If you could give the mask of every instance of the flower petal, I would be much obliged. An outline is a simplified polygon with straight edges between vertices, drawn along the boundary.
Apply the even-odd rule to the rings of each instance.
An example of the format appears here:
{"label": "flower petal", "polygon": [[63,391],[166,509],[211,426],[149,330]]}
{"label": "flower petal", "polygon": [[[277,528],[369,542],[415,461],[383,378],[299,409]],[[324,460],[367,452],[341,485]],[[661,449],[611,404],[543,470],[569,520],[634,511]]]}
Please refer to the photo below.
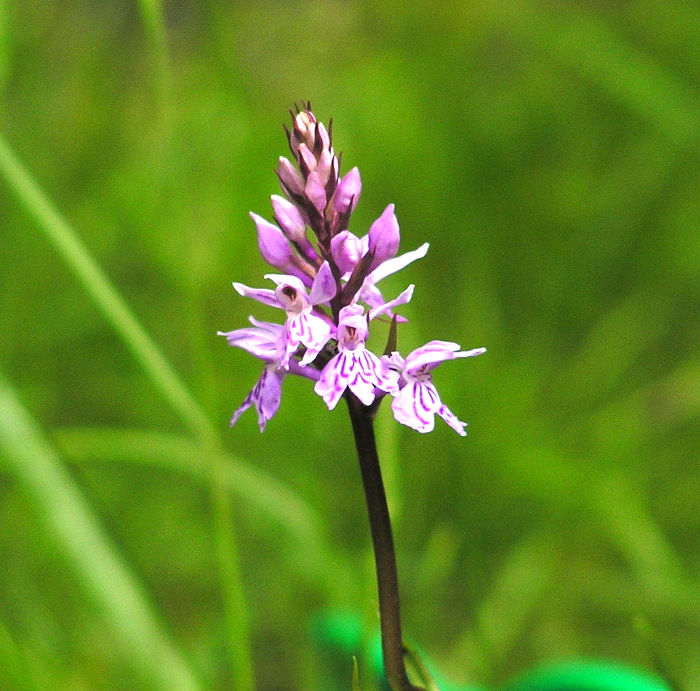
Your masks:
{"label": "flower petal", "polygon": [[257,289],[251,288],[240,283],[234,282],[232,285],[240,295],[251,298],[266,305],[278,308],[283,308],[276,296],[275,291],[268,289]]}
{"label": "flower petal", "polygon": [[306,365],[312,362],[323,348],[330,338],[332,327],[328,322],[307,310],[295,315],[289,315],[285,327],[286,340],[285,353],[280,364],[287,369],[291,357],[301,343],[308,349],[299,363],[302,365]]}
{"label": "flower petal", "polygon": [[410,375],[415,373],[423,368],[433,369],[443,362],[457,358],[476,356],[482,354],[486,349],[482,348],[478,348],[467,351],[459,351],[460,346],[456,343],[437,340],[433,340],[415,350],[406,357],[405,368],[405,372]]}
{"label": "flower petal", "polygon": [[370,282],[375,283],[392,274],[404,268],[414,261],[418,259],[422,258],[426,255],[429,248],[429,243],[425,243],[417,249],[385,261],[372,271],[367,278]]}
{"label": "flower petal", "polygon": [[436,413],[441,416],[449,426],[453,428],[460,436],[466,436],[467,434],[465,430],[467,423],[460,421],[443,403]]}
{"label": "flower petal", "polygon": [[259,329],[249,327],[228,332],[218,332],[218,334],[226,337],[229,345],[243,349],[258,358],[268,362],[276,360],[278,356],[278,350],[277,346],[278,338]]}
{"label": "flower petal", "polygon": [[312,305],[328,303],[335,295],[337,291],[337,286],[328,262],[325,260],[319,269],[312,285],[309,298]]}
{"label": "flower petal", "polygon": [[[400,423],[408,426],[422,433],[427,433],[434,429],[435,402],[432,398],[430,391],[426,392],[422,391],[423,385],[416,380],[405,385],[393,400],[391,406],[395,419]],[[437,401],[439,408],[439,397]]]}
{"label": "flower petal", "polygon": [[345,351],[339,353],[329,361],[322,371],[319,379],[314,387],[314,391],[322,397],[328,408],[332,410],[337,404],[346,389],[350,376],[350,371],[352,363],[352,351]]}
{"label": "flower petal", "polygon": [[411,300],[415,285],[411,284],[395,299],[376,307],[369,312],[369,320],[372,320],[381,314],[389,312],[393,308],[407,303]]}
{"label": "flower petal", "polygon": [[284,371],[273,365],[265,367],[257,383],[247,396],[240,407],[233,415],[230,421],[230,426],[233,426],[247,409],[254,405],[257,411],[260,431],[264,431],[266,424],[275,414],[279,407],[281,399],[281,385],[285,375]]}

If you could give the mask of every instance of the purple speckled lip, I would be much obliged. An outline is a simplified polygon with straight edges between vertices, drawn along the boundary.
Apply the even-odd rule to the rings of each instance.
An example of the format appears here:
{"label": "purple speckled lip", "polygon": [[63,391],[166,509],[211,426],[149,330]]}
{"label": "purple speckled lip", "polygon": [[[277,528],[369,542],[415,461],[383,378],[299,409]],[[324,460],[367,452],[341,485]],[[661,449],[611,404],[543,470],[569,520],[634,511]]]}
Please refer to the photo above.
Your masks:
{"label": "purple speckled lip", "polygon": [[338,354],[331,359],[321,372],[321,376],[314,389],[324,400],[330,409],[334,408],[346,389],[350,389],[365,405],[370,405],[374,402],[376,388],[386,393],[398,394],[398,374],[390,369],[387,363],[365,348],[364,344],[368,333],[367,322],[364,316],[364,308],[358,305],[351,305],[341,309],[338,330]]}
{"label": "purple speckled lip", "polygon": [[240,283],[232,284],[240,295],[286,312],[284,325],[250,320],[254,326],[222,333],[233,347],[240,347],[266,363],[259,380],[230,420],[233,425],[250,406],[256,407],[261,432],[280,407],[282,381],[288,373],[315,380],[314,390],[332,410],[348,391],[366,406],[373,406],[387,394],[393,397],[391,408],[397,421],[420,432],[432,431],[436,414],[462,436],[466,426],[442,402],[432,380],[432,371],[444,361],[478,355],[486,351],[482,348],[462,352],[455,342],[432,340],[403,358],[395,349],[396,331],[393,327],[385,351],[392,354],[379,357],[366,348],[372,321],[380,318],[395,325],[408,320],[393,311],[410,302],[415,287],[411,285],[387,302],[376,284],[426,255],[428,243],[399,256],[400,230],[393,203],[388,205],[361,238],[348,230],[349,221],[363,191],[359,169],[353,168],[341,177],[339,160],[334,153],[330,131],[316,119],[307,103],[292,114],[292,129],[286,128],[292,160],[280,156],[277,172],[283,194],[271,195],[275,224],[252,212],[261,257],[279,273],[264,275],[276,288],[252,288]]}

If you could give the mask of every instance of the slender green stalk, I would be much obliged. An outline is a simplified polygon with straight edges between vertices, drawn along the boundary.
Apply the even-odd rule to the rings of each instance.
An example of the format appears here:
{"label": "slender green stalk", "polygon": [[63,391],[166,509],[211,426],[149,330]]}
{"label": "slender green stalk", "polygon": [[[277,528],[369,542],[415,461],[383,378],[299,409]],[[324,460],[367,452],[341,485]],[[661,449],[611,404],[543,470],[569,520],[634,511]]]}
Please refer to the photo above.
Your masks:
{"label": "slender green stalk", "polygon": [[378,589],[382,646],[385,674],[392,691],[425,691],[409,683],[404,660],[404,647],[401,630],[398,577],[390,518],[376,446],[372,413],[349,391],[345,396],[349,411],[359,460],[368,512],[375,559]]}
{"label": "slender green stalk", "polygon": [[144,369],[164,397],[202,445],[204,458],[210,463],[215,540],[220,567],[221,588],[223,594],[234,679],[234,688],[238,691],[251,691],[254,687],[247,610],[244,599],[242,581],[238,566],[238,550],[233,531],[230,500],[225,488],[226,481],[225,470],[217,460],[220,456],[220,444],[217,433],[196,401],[158,347],[142,327],[129,308],[68,223],[64,220],[0,135],[0,174],[49,240],[57,249],[80,283]]}
{"label": "slender green stalk", "polygon": [[200,683],[165,634],[161,623],[137,580],[130,572],[107,537],[58,456],[24,408],[0,372],[0,446],[5,452],[6,460],[32,500],[37,516],[54,536],[54,543],[66,556],[68,562],[78,575],[83,586],[106,614],[109,622],[119,633],[136,666],[158,689],[192,691],[202,688]]}

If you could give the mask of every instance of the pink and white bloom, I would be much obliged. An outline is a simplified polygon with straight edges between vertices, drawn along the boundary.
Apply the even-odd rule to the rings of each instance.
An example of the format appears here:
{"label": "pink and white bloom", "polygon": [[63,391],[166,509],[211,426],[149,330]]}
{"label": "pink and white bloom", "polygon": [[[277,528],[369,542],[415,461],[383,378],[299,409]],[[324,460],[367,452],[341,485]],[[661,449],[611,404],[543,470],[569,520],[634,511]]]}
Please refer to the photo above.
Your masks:
{"label": "pink and white bloom", "polygon": [[281,368],[279,363],[280,351],[279,347],[283,334],[283,326],[276,324],[257,321],[250,316],[250,321],[255,326],[227,332],[218,332],[218,334],[226,337],[230,345],[241,348],[261,359],[266,363],[260,378],[246,397],[242,404],[234,413],[229,423],[232,427],[242,414],[249,408],[254,405],[257,412],[260,431],[263,432],[267,422],[272,418],[279,408],[281,397],[281,387],[286,371]]}
{"label": "pink and white bloom", "polygon": [[260,432],[264,431],[266,424],[276,413],[280,404],[282,383],[288,371],[314,380],[318,380],[319,372],[311,367],[305,367],[295,362],[291,363],[291,368],[283,368],[280,362],[284,340],[284,326],[277,324],[258,321],[250,317],[253,326],[226,332],[218,332],[218,335],[225,336],[229,344],[243,349],[266,363],[260,377],[241,405],[234,413],[230,421],[230,426],[234,425],[245,411],[252,406],[256,407]]}
{"label": "pink and white bloom", "polygon": [[276,289],[253,289],[239,283],[233,283],[234,287],[241,295],[252,298],[264,304],[286,310],[287,318],[283,330],[280,346],[282,352],[280,363],[283,368],[289,369],[290,359],[300,345],[306,346],[306,352],[299,363],[304,367],[313,361],[331,337],[333,333],[333,326],[330,321],[313,312],[314,305],[325,304],[335,296],[336,286],[328,263],[324,262],[317,273],[309,295],[301,280],[295,276],[271,274],[264,276],[277,284]]}
{"label": "pink and white bloom", "polygon": [[[390,204],[372,225],[368,233],[361,239],[346,229],[333,237],[330,244],[332,257],[341,272],[343,280],[347,281],[361,259],[371,250],[374,254],[374,258],[356,296],[356,300],[364,302],[371,308],[377,308],[384,304],[385,300],[376,285],[379,281],[393,274],[426,255],[430,245],[426,242],[415,250],[396,256],[400,240],[399,226],[394,211],[394,205]],[[398,321],[407,321],[400,317]]]}
{"label": "pink and white bloom", "polygon": [[254,405],[257,412],[260,431],[262,434],[267,423],[275,414],[279,408],[281,400],[281,388],[286,372],[283,368],[278,367],[275,363],[266,364],[260,377],[241,405],[234,413],[228,425],[233,426],[247,409]]}
{"label": "pink and white bloom", "polygon": [[339,352],[325,366],[314,388],[315,392],[323,398],[329,409],[333,409],[348,387],[364,405],[370,405],[375,399],[377,389],[387,393],[398,394],[398,373],[391,370],[388,364],[366,349],[365,344],[368,334],[368,319],[362,306],[354,304],[341,308],[337,335]]}
{"label": "pink and white bloom", "polygon": [[[458,344],[434,340],[413,351],[404,359],[397,351],[381,358],[366,349],[370,322],[382,315],[399,323],[408,320],[391,312],[412,299],[413,284],[392,300],[386,302],[378,286],[380,281],[426,255],[428,243],[399,256],[400,230],[393,203],[387,206],[362,237],[347,230],[363,187],[357,167],[340,176],[340,162],[333,149],[331,131],[316,119],[309,103],[302,103],[292,114],[292,127],[285,127],[292,158],[280,157],[276,171],[284,194],[271,196],[275,224],[251,212],[257,231],[258,246],[263,259],[277,271],[264,277],[274,283],[274,288],[252,288],[237,282],[233,284],[239,294],[284,311],[287,317],[282,325],[256,321],[251,317],[252,327],[222,333],[231,345],[242,348],[265,362],[261,376],[231,420],[233,425],[244,411],[255,405],[261,432],[279,407],[282,382],[289,373],[315,380],[315,390],[332,410],[348,390],[372,412],[386,393],[393,395],[392,409],[397,421],[421,432],[432,431],[436,413],[462,437],[466,426],[442,402],[432,380],[432,370],[446,360],[479,355],[486,350],[482,348],[462,352]],[[393,322],[388,342],[395,343],[396,333]]]}
{"label": "pink and white bloom", "polygon": [[423,433],[434,430],[434,418],[436,413],[461,436],[466,436],[466,423],[459,420],[442,402],[432,380],[432,370],[444,361],[454,359],[479,355],[485,352],[485,347],[461,352],[459,344],[443,341],[433,340],[410,353],[404,360],[396,351],[388,358],[382,359],[401,375],[401,389],[392,402],[392,410],[397,421]]}

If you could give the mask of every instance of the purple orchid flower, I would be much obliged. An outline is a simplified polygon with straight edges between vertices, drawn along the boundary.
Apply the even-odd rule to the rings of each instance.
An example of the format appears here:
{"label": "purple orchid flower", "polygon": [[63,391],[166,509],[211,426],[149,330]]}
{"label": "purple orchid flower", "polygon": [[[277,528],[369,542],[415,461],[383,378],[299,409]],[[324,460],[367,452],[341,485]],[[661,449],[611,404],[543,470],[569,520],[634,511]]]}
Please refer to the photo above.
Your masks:
{"label": "purple orchid flower", "polygon": [[247,409],[254,405],[257,411],[260,431],[264,431],[266,424],[276,413],[280,404],[282,383],[288,371],[315,380],[319,377],[319,371],[292,361],[288,369],[281,366],[281,357],[284,340],[284,326],[277,324],[257,321],[252,317],[248,317],[253,326],[226,332],[218,332],[218,335],[225,336],[229,345],[242,348],[266,363],[260,377],[241,405],[234,413],[229,423],[232,427]]}
{"label": "purple orchid flower", "polygon": [[[393,394],[392,409],[397,421],[422,432],[432,431],[436,413],[462,436],[466,426],[442,402],[432,380],[432,370],[446,360],[482,354],[483,348],[460,352],[458,344],[432,340],[403,359],[398,352],[380,358],[365,348],[370,322],[381,315],[405,323],[406,318],[392,314],[393,309],[410,301],[414,288],[412,284],[394,300],[386,301],[376,284],[427,254],[429,243],[399,255],[400,230],[393,203],[388,205],[363,236],[357,236],[347,229],[362,191],[362,181],[357,167],[340,176],[340,162],[333,149],[331,128],[318,121],[307,103],[292,113],[292,128],[285,127],[293,160],[279,157],[277,172],[284,196],[272,195],[271,200],[276,225],[253,213],[261,256],[278,272],[264,276],[275,284],[275,289],[253,288],[234,282],[237,293],[286,312],[285,324],[277,325],[251,320],[253,327],[225,333],[231,345],[243,348],[266,363],[259,380],[232,418],[232,425],[248,407],[256,406],[261,430],[279,407],[282,380],[290,372],[315,380],[315,389],[331,410],[348,390],[367,407],[388,393]],[[334,356],[330,345],[337,340],[337,351]]]}
{"label": "purple orchid flower", "polygon": [[340,312],[338,330],[338,353],[326,364],[314,389],[325,401],[329,409],[334,409],[347,387],[366,405],[370,405],[375,399],[376,388],[387,393],[398,394],[398,374],[390,369],[388,364],[366,349],[365,344],[368,334],[368,319],[362,306],[355,304],[344,307]]}
{"label": "purple orchid flower", "polygon": [[[396,256],[400,239],[399,227],[394,211],[394,205],[390,204],[372,225],[367,235],[360,238],[347,230],[342,231],[331,239],[331,249],[333,260],[341,271],[343,279],[347,280],[361,259],[371,250],[375,255],[368,274],[363,281],[356,298],[373,308],[380,306],[386,302],[376,285],[379,281],[400,270],[426,255],[430,245],[426,242],[415,250]],[[399,317],[399,321],[406,321],[404,317]]]}
{"label": "purple orchid flower", "polygon": [[485,352],[485,347],[461,352],[458,344],[444,341],[434,340],[411,352],[404,360],[396,351],[389,357],[383,357],[384,361],[401,375],[401,389],[392,402],[392,410],[397,421],[423,433],[432,431],[434,427],[434,417],[436,413],[461,436],[466,436],[466,424],[458,419],[442,402],[432,380],[431,371],[444,361],[454,359],[479,355]]}
{"label": "purple orchid flower", "polygon": [[255,326],[227,332],[218,332],[218,334],[226,337],[230,345],[241,348],[261,359],[266,363],[260,378],[246,397],[242,404],[234,413],[229,423],[232,427],[244,412],[254,404],[257,411],[260,431],[264,431],[267,421],[271,419],[279,408],[281,397],[281,387],[286,371],[280,367],[280,345],[283,335],[283,326],[276,324],[257,321],[250,316],[250,321]]}
{"label": "purple orchid flower", "polygon": [[271,274],[264,276],[276,283],[277,287],[274,291],[270,289],[253,289],[239,283],[233,283],[234,287],[241,295],[252,298],[264,304],[284,309],[288,317],[283,328],[280,348],[283,352],[280,361],[282,367],[288,370],[291,357],[301,344],[306,347],[306,352],[299,363],[303,366],[312,362],[332,336],[333,326],[330,321],[314,313],[314,306],[326,303],[333,298],[336,292],[336,285],[328,263],[324,262],[316,275],[309,295],[301,279],[294,276]]}

